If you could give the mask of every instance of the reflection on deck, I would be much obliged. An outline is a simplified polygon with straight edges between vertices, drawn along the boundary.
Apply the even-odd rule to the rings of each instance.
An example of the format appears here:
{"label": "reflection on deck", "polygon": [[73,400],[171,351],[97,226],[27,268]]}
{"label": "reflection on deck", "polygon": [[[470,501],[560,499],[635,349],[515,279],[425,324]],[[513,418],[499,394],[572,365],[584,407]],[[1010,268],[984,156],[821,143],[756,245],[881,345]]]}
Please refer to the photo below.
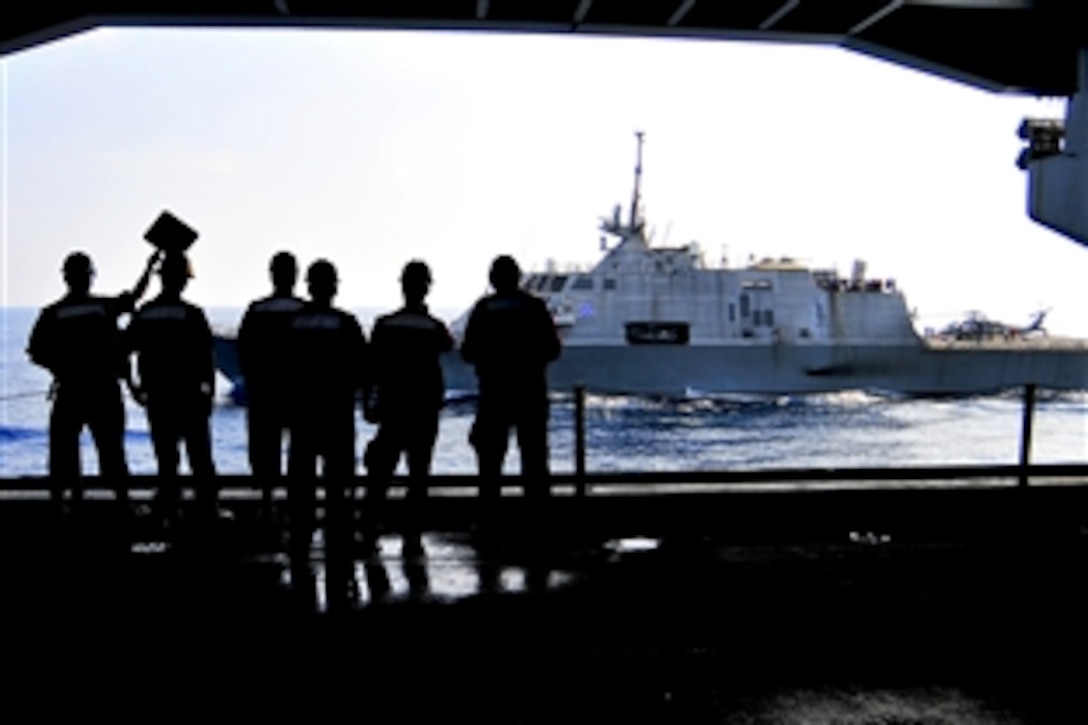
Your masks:
{"label": "reflection on deck", "polygon": [[[482,717],[499,721],[765,722],[767,713],[802,712],[809,722],[832,722],[829,701],[847,692],[857,712],[880,705],[870,721],[928,722],[935,711],[960,722],[1035,722],[1065,714],[1076,701],[1078,671],[1066,664],[1088,644],[1082,620],[1088,599],[1081,582],[1088,551],[1088,466],[1008,467],[885,472],[900,481],[879,481],[872,471],[735,473],[710,482],[710,474],[585,477],[586,496],[575,496],[573,476],[560,477],[555,497],[542,503],[521,497],[512,477],[493,527],[481,530],[471,477],[440,477],[423,511],[423,552],[406,554],[398,529],[403,499],[394,495],[378,552],[330,551],[319,528],[303,556],[290,557],[280,512],[262,519],[257,492],[246,477],[226,477],[220,517],[163,528],[147,516],[121,516],[95,480],[84,504],[59,510],[47,500],[40,480],[5,481],[0,499],[0,613],[14,626],[9,661],[57,661],[108,682],[113,674],[97,666],[102,652],[149,667],[145,679],[168,690],[198,668],[217,677],[249,710],[275,711],[280,698],[240,683],[320,694],[319,702],[394,709],[403,718]],[[155,479],[136,478],[133,498],[145,502]]]}

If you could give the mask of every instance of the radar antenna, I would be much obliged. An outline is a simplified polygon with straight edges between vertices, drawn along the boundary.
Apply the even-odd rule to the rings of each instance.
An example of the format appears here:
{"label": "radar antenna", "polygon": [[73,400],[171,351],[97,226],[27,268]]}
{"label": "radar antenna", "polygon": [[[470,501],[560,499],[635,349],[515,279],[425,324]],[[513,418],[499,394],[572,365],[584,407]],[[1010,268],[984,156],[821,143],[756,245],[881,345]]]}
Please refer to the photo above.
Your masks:
{"label": "radar antenna", "polygon": [[640,191],[640,185],[642,170],[642,149],[644,132],[640,131],[636,131],[637,143],[637,158],[635,170],[635,181],[630,211],[630,216],[629,227],[632,229],[638,229],[642,226],[642,221],[639,217]]}

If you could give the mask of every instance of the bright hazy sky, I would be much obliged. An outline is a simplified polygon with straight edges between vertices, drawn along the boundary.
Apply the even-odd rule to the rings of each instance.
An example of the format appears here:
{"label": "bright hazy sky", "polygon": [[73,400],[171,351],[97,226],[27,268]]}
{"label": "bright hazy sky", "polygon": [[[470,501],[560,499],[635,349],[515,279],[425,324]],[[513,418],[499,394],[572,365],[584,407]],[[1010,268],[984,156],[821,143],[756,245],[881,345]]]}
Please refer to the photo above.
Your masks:
{"label": "bright hazy sky", "polygon": [[74,248],[90,252],[99,270],[95,291],[113,294],[132,285],[151,249],[141,236],[162,208],[169,209],[201,232],[191,254],[196,274],[186,296],[202,306],[241,306],[268,291],[267,262],[277,249],[293,249],[303,264],[325,256],[341,270],[340,306],[396,306],[399,269],[414,256],[428,260],[436,278],[430,301],[438,309],[462,309],[485,291],[487,266],[495,254],[512,252],[527,269],[551,259],[587,265],[599,259],[597,220],[630,198],[636,129],[646,132],[643,187],[646,216],[659,245],[699,241],[709,260],[786,255],[848,274],[854,258],[866,259],[871,275],[895,278],[925,325],[976,309],[1009,322],[1026,322],[1032,310],[1051,306],[1050,330],[1088,336],[1088,249],[1035,224],[1026,216],[1026,174],[1016,168],[1018,124],[1024,116],[1062,116],[1065,101],[997,95],[832,47],[683,40],[463,33],[315,30],[101,29],[3,58],[3,249],[0,303],[38,307],[61,295],[60,262]]}

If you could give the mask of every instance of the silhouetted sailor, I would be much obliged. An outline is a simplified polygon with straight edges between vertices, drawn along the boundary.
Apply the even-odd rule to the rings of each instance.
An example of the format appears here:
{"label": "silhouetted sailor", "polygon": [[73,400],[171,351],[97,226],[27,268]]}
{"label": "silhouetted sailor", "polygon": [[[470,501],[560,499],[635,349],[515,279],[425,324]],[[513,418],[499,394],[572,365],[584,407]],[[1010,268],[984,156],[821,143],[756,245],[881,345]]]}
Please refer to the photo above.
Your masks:
{"label": "silhouetted sailor", "polygon": [[[81,474],[79,436],[84,426],[89,428],[97,450],[100,475],[111,478],[125,477],[129,474],[124,448],[125,417],[120,381],[126,377],[127,363],[118,328],[119,316],[133,311],[136,302],[145,293],[152,268],[159,256],[153,253],[133,290],[114,297],[90,295],[95,269],[89,256],[82,252],[73,252],[64,260],[62,271],[68,291],[61,299],[42,310],[31,331],[26,351],[33,362],[49,370],[54,378],[51,393],[53,403],[49,425],[49,471],[54,498],[59,502],[66,484],[73,484],[73,498],[82,498],[82,489],[74,484]],[[127,486],[117,485],[118,500],[127,500]]]}
{"label": "silhouetted sailor", "polygon": [[542,300],[519,288],[521,271],[513,258],[503,255],[494,259],[489,277],[495,292],[479,301],[470,314],[461,347],[462,357],[476,367],[479,389],[477,413],[469,439],[476,450],[480,473],[484,480],[482,492],[493,496],[498,494],[497,485],[512,428],[516,431],[523,477],[540,481],[538,486],[527,485],[526,493],[547,493],[544,479],[548,476],[547,423],[548,407],[546,367],[560,355],[560,342],[551,316]]}
{"label": "silhouetted sailor", "polygon": [[269,268],[274,291],[270,296],[251,302],[243,316],[238,334],[239,360],[246,387],[249,461],[252,473],[264,487],[264,501],[266,509],[270,507],[273,484],[283,473],[282,447],[284,435],[289,432],[288,407],[289,388],[293,380],[289,371],[287,337],[292,316],[303,308],[304,302],[293,294],[298,272],[295,256],[282,250],[272,258]]}
{"label": "silhouetted sailor", "polygon": [[166,252],[159,268],[161,294],[138,309],[125,333],[128,348],[135,354],[137,379],[132,380],[133,395],[146,406],[149,426],[161,483],[159,495],[165,513],[171,515],[177,504],[179,485],[176,479],[180,462],[180,445],[184,443],[191,473],[200,480],[196,487],[199,500],[205,509],[213,507],[218,493],[214,477],[216,473],[211,451],[210,420],[213,405],[215,368],[212,335],[207,319],[202,309],[182,299],[182,294],[192,275],[187,257],[181,252]]}
{"label": "silhouetted sailor", "polygon": [[[397,311],[377,318],[372,332],[371,343],[372,396],[365,402],[364,410],[368,421],[379,424],[378,431],[368,446],[364,460],[372,483],[368,489],[364,521],[365,540],[373,547],[377,530],[377,521],[386,498],[387,486],[402,455],[406,455],[410,483],[408,493],[409,504],[415,509],[420,499],[426,496],[426,489],[419,480],[428,476],[438,429],[439,412],[444,402],[445,389],[439,357],[453,348],[453,340],[444,323],[429,314],[424,302],[432,281],[429,267],[423,261],[411,261],[404,268],[401,278],[404,306]],[[414,510],[404,534],[404,549],[409,555],[423,551]]]}
{"label": "silhouetted sailor", "polygon": [[310,300],[301,311],[291,317],[289,332],[291,374],[295,379],[291,386],[291,425],[288,472],[292,530],[292,547],[297,551],[308,544],[312,529],[313,501],[319,462],[325,481],[326,542],[347,530],[345,495],[354,475],[355,457],[355,401],[365,379],[366,339],[355,315],[331,306],[338,289],[338,277],[334,266],[326,260],[317,260],[308,268],[307,277]]}

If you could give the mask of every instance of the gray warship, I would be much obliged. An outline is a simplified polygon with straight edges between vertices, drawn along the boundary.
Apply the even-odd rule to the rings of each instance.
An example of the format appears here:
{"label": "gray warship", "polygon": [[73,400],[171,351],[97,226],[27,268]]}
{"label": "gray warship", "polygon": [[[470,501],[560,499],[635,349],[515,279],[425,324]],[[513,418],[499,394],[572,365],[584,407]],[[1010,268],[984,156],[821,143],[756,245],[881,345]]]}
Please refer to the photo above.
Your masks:
{"label": "gray warship", "polygon": [[[522,287],[546,300],[564,345],[562,355],[549,369],[549,385],[556,392],[568,392],[578,385],[593,393],[669,397],[695,397],[808,394],[853,390],[914,396],[988,395],[1027,385],[1058,391],[1088,389],[1088,341],[1047,336],[1040,317],[1026,328],[985,323],[977,316],[953,330],[921,335],[916,331],[904,294],[892,280],[867,278],[865,262],[856,261],[848,278],[833,269],[813,269],[791,258],[752,260],[744,266],[706,266],[699,246],[652,247],[641,212],[642,136],[639,132],[634,188],[627,221],[622,220],[619,206],[600,223],[603,257],[590,270],[575,272],[552,269],[524,273]],[[447,388],[454,395],[470,394],[476,385],[474,373],[455,350],[442,359]],[[237,387],[240,382],[232,336],[221,334],[216,339],[218,366]],[[469,312],[450,323],[453,336],[459,341]]]}

